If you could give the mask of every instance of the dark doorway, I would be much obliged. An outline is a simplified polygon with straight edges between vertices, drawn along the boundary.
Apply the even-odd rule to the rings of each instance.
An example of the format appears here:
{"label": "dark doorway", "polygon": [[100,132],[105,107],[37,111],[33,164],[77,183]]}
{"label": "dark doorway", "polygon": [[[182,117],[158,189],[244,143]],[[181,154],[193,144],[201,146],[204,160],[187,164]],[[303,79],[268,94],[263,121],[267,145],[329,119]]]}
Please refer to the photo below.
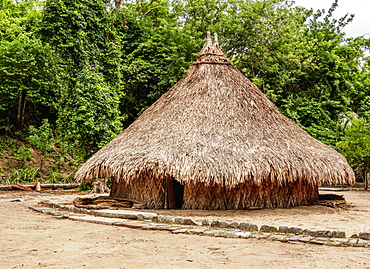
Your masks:
{"label": "dark doorway", "polygon": [[165,201],[164,208],[167,209],[180,209],[182,208],[184,192],[184,185],[179,182],[173,178],[167,178],[164,180],[165,192]]}
{"label": "dark doorway", "polygon": [[177,181],[178,180],[173,180],[173,184],[175,197],[175,205],[177,209],[181,209],[183,204],[184,190],[184,185]]}

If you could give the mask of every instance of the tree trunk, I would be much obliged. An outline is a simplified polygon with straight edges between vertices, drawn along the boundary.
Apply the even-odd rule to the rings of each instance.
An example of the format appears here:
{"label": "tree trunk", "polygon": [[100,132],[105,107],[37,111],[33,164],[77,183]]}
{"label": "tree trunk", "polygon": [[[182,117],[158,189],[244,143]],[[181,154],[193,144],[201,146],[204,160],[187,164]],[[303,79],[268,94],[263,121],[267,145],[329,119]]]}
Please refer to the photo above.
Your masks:
{"label": "tree trunk", "polygon": [[23,91],[20,91],[19,94],[18,106],[17,117],[17,124],[20,128],[21,124],[21,119],[22,107]]}

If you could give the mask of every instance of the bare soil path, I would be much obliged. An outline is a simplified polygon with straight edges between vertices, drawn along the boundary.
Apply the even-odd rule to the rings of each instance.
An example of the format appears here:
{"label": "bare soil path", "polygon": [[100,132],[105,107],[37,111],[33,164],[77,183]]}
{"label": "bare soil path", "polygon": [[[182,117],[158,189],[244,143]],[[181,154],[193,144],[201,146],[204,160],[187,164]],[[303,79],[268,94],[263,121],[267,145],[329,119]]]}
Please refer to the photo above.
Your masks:
{"label": "bare soil path", "polygon": [[[35,205],[39,201],[49,198],[51,194],[19,193],[5,193],[0,193],[0,268],[167,268],[370,268],[370,248],[340,247],[332,247],[301,243],[291,244],[265,240],[220,238],[190,235],[172,234],[167,232],[136,230],[121,227],[101,225],[55,218],[29,210],[26,206]],[[226,212],[201,212],[197,211],[171,212],[165,211],[170,215],[190,215],[196,218],[213,217],[237,220],[249,219],[255,223],[281,222],[285,224],[301,222],[308,228],[316,228],[321,227],[342,229],[337,226],[347,227],[347,232],[369,231],[370,199],[370,192],[345,192],[346,201],[354,205],[349,211],[316,206],[290,209]],[[21,197],[22,202],[11,202],[11,198]],[[328,218],[331,222],[327,223]]]}

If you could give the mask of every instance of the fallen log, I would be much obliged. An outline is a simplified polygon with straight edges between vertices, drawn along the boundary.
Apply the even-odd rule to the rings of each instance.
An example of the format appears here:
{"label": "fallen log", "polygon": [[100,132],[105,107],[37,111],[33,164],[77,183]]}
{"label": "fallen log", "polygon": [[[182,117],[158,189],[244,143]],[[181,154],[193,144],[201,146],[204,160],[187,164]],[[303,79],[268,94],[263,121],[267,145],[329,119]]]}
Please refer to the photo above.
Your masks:
{"label": "fallen log", "polygon": [[346,202],[344,197],[343,195],[329,194],[319,194],[319,200],[316,201],[312,204],[330,207],[335,208],[340,208],[345,209],[349,207],[350,207]]}
{"label": "fallen log", "polygon": [[12,184],[12,187],[18,189],[26,191],[34,191],[30,188],[29,188],[22,184],[18,183],[15,185],[16,184]]}
{"label": "fallen log", "polygon": [[[55,183],[51,184],[40,184],[40,187],[44,189],[73,189],[79,187],[80,184],[78,183],[70,183],[60,184]],[[18,186],[15,184],[11,184],[7,185],[0,185],[0,191],[6,191],[15,190],[19,190],[19,188],[14,186]],[[35,188],[35,185],[31,184],[24,184],[22,185],[28,188],[33,189]]]}
{"label": "fallen log", "polygon": [[101,197],[91,198],[86,198],[76,197],[73,202],[76,207],[88,209],[107,209],[128,208],[132,208],[136,203],[136,207],[138,206],[142,208],[146,206],[142,202],[135,200],[122,198],[118,198],[105,196],[99,196]]}

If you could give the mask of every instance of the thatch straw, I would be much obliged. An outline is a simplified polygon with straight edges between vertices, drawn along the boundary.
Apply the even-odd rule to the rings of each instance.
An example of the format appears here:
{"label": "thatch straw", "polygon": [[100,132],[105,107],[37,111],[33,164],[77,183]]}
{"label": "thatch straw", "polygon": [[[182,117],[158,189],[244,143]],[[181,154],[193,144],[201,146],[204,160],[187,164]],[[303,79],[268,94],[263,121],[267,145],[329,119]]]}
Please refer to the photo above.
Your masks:
{"label": "thatch straw", "polygon": [[195,63],[184,77],[150,107],[127,129],[89,159],[77,172],[76,179],[81,182],[90,182],[97,178],[110,177],[114,180],[111,195],[142,200],[148,203],[150,207],[165,207],[165,184],[163,180],[169,178],[184,185],[184,207],[191,208],[221,209],[228,208],[246,208],[251,206],[274,207],[284,207],[308,203],[317,198],[317,186],[324,184],[353,184],[355,179],[353,171],[343,156],[333,149],[313,138],[292,121],[280,113],[275,105],[228,60],[217,44],[208,38]]}

